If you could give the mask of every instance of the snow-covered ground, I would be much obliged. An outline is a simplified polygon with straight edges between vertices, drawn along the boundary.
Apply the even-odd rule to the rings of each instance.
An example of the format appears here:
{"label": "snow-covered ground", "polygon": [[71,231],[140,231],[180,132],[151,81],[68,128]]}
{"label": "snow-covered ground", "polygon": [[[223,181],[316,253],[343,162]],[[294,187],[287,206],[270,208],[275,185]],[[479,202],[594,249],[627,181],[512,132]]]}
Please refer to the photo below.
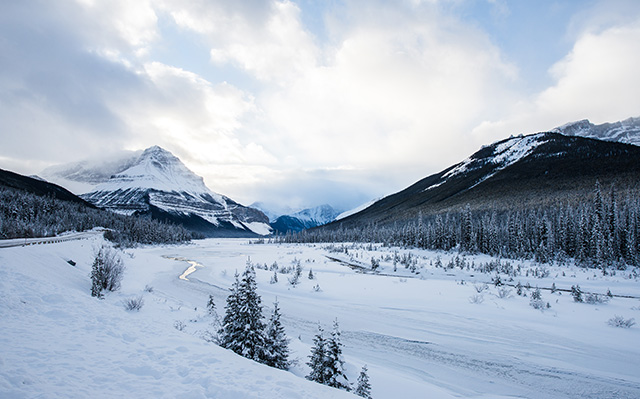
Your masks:
{"label": "snow-covered ground", "polygon": [[[91,297],[89,273],[94,254],[103,239],[96,237],[85,240],[42,245],[0,249],[0,398],[152,397],[157,398],[304,398],[354,397],[350,394],[305,380],[307,358],[319,322],[327,331],[336,317],[341,326],[347,372],[353,382],[364,364],[368,366],[373,398],[640,398],[640,325],[617,329],[606,322],[616,315],[640,320],[640,284],[636,271],[617,272],[614,276],[570,266],[546,266],[548,277],[535,278],[532,271],[541,266],[528,262],[511,261],[523,273],[506,283],[567,289],[578,283],[583,291],[631,296],[636,298],[613,297],[607,304],[576,303],[567,292],[542,290],[542,299],[552,307],[537,311],[529,305],[531,289],[527,297],[517,296],[513,287],[509,297],[499,298],[499,288],[489,284],[493,276],[468,270],[436,268],[437,258],[445,265],[459,254],[378,247],[347,247],[348,253],[335,251],[341,246],[251,244],[245,239],[210,239],[183,246],[149,247],[127,250],[123,256],[126,268],[121,290],[107,295],[103,301]],[[245,359],[202,339],[214,330],[204,307],[212,294],[221,317],[235,271],[241,272],[248,260],[255,265],[289,267],[299,260],[304,269],[300,285],[293,287],[286,281],[291,275],[279,274],[279,283],[269,284],[273,272],[257,268],[258,289],[267,313],[277,297],[296,364],[289,372],[272,369]],[[398,264],[396,272],[391,259],[396,250],[399,257],[410,251],[417,261],[415,274]],[[125,311],[122,301],[142,294],[145,304],[139,312]],[[344,264],[371,266],[371,256],[382,260],[377,275]],[[492,260],[485,256],[466,256],[465,263],[479,265]],[[307,277],[312,268],[314,281]]]}

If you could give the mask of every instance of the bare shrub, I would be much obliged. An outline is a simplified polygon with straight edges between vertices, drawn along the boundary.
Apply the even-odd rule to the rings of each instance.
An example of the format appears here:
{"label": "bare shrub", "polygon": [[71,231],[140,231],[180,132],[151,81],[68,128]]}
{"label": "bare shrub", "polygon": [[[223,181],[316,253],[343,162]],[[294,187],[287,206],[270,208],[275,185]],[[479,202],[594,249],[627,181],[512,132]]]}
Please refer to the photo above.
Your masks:
{"label": "bare shrub", "polygon": [[499,287],[497,291],[498,293],[497,295],[498,297],[503,299],[511,297],[511,289],[508,288],[504,286],[500,287]]}
{"label": "bare shrub", "polygon": [[128,311],[139,311],[142,307],[144,305],[144,301],[142,296],[137,296],[139,297],[129,298],[123,301],[124,308]]}
{"label": "bare shrub", "polygon": [[102,291],[114,291],[119,290],[125,267],[122,259],[116,250],[108,246],[103,246],[98,250],[92,266],[91,277],[92,282],[91,295],[95,297],[102,298]]}
{"label": "bare shrub", "polygon": [[608,324],[611,326],[621,328],[629,328],[634,325],[636,324],[634,319],[633,318],[629,319],[625,319],[621,316],[615,315],[614,317],[608,320]]}
{"label": "bare shrub", "polygon": [[483,295],[477,294],[475,294],[469,297],[469,302],[475,304],[479,304],[483,303],[484,299]]}
{"label": "bare shrub", "polygon": [[481,293],[487,289],[488,289],[488,285],[486,284],[474,284],[474,287],[477,293]]}

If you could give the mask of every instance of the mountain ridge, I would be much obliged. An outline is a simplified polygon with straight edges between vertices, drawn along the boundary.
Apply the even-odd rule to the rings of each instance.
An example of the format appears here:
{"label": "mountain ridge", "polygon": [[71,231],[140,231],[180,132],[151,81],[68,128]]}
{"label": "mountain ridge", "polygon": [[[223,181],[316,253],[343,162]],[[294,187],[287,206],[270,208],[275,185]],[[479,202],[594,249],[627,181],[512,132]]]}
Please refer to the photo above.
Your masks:
{"label": "mountain ridge", "polygon": [[533,206],[560,200],[578,200],[580,196],[591,191],[596,180],[605,185],[615,184],[623,189],[638,191],[640,179],[640,147],[634,145],[575,136],[567,136],[552,131],[504,139],[482,148],[461,162],[420,180],[401,191],[380,199],[359,212],[345,217],[328,225],[332,228],[339,226],[360,226],[371,223],[388,224],[414,219],[421,213],[428,214],[458,211],[467,204],[476,209],[485,208],[496,209]]}
{"label": "mountain ridge", "polygon": [[[68,167],[62,166],[51,168],[42,175],[94,184],[89,192],[81,194],[80,197],[97,206],[117,213],[146,215],[155,219],[180,224],[191,230],[207,236],[259,236],[269,234],[268,218],[258,210],[244,206],[223,195],[214,192],[205,185],[204,179],[191,171],[172,153],[158,146],[152,146],[140,152],[134,152],[106,163],[105,171],[100,169],[99,162],[91,163],[75,163]],[[105,172],[111,172],[108,178]]]}

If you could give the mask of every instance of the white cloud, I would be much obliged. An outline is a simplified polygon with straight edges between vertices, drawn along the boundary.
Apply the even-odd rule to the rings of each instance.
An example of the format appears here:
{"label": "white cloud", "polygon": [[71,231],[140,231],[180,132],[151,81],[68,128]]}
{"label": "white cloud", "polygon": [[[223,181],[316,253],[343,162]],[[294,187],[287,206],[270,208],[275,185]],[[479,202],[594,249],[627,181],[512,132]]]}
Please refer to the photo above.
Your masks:
{"label": "white cloud", "polygon": [[285,88],[275,88],[256,100],[272,120],[276,134],[283,135],[282,141],[296,143],[296,148],[284,147],[285,152],[316,166],[332,166],[344,164],[377,169],[393,167],[422,166],[425,171],[452,155],[452,149],[460,148],[462,135],[468,133],[478,117],[508,101],[509,85],[517,76],[515,68],[503,60],[499,51],[481,32],[463,26],[430,8],[426,10],[377,8],[362,10],[367,17],[356,21],[351,28],[342,32],[325,64],[309,69]]}
{"label": "white cloud", "polygon": [[555,83],[530,99],[524,99],[505,113],[506,117],[490,122],[486,122],[474,130],[476,134],[486,140],[520,132],[526,133],[551,129],[567,122],[587,118],[596,123],[612,122],[640,115],[640,97],[637,89],[640,85],[640,19],[626,25],[610,27],[598,32],[587,30],[578,38],[571,52],[553,66],[550,71]]}
{"label": "white cloud", "polygon": [[216,64],[231,64],[244,70],[259,80],[274,83],[284,84],[293,76],[315,65],[318,55],[313,39],[300,22],[300,10],[295,3],[286,0],[265,2],[260,6],[254,8],[222,1],[186,3],[182,2],[166,2],[164,6],[179,26],[201,33],[211,47],[210,54],[211,61]]}
{"label": "white cloud", "polygon": [[[0,159],[4,165],[43,167],[42,162],[70,161],[121,148],[140,149],[157,143],[176,153],[215,190],[245,202],[262,199],[290,201],[297,206],[315,205],[333,195],[354,203],[392,192],[466,157],[480,145],[516,133],[547,129],[574,119],[589,118],[598,123],[637,115],[640,104],[635,88],[639,87],[640,30],[637,16],[589,11],[569,29],[576,40],[571,52],[551,69],[554,84],[529,96],[516,91],[526,77],[477,24],[473,26],[457,14],[467,3],[432,1],[347,1],[320,6],[327,13],[314,21],[324,21],[320,36],[310,32],[304,14],[307,4],[288,1],[140,0],[37,2],[24,1],[5,4],[0,15],[0,116],[3,132]],[[172,35],[198,42],[199,56],[212,63],[189,70],[189,59],[155,58],[165,46],[174,46]],[[500,0],[492,6],[506,17],[510,15]],[[632,1],[623,10],[638,10]]]}

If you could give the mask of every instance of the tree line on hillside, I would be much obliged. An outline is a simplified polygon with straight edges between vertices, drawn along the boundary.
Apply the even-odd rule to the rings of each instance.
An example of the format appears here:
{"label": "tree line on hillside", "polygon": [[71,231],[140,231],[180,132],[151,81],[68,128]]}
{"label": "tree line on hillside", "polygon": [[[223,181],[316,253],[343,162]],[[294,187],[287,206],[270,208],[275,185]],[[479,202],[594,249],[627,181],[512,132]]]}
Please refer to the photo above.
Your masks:
{"label": "tree line on hillside", "polygon": [[351,228],[338,225],[277,237],[276,241],[313,243],[320,242],[375,242],[393,246],[412,247],[436,250],[457,250],[468,253],[480,252],[494,256],[515,259],[534,259],[542,263],[553,262],[561,263],[572,257],[581,266],[606,269],[612,267],[623,269],[627,265],[640,266],[640,199],[630,194],[620,198],[613,186],[607,194],[603,193],[600,183],[596,183],[592,200],[578,203],[569,201],[556,206],[549,205],[528,209],[495,210],[491,209],[473,210],[468,205],[458,211],[424,216],[420,215],[413,221],[380,226],[372,224],[363,227]]}
{"label": "tree line on hillside", "polygon": [[47,196],[41,196],[8,187],[0,187],[0,239],[19,238],[44,237],[52,236],[67,231],[83,231],[98,227],[109,229],[104,237],[122,246],[130,246],[138,243],[143,244],[174,243],[186,242],[193,238],[193,233],[180,226],[163,223],[149,218],[121,215],[98,209],[91,208],[83,204],[60,200]]}

